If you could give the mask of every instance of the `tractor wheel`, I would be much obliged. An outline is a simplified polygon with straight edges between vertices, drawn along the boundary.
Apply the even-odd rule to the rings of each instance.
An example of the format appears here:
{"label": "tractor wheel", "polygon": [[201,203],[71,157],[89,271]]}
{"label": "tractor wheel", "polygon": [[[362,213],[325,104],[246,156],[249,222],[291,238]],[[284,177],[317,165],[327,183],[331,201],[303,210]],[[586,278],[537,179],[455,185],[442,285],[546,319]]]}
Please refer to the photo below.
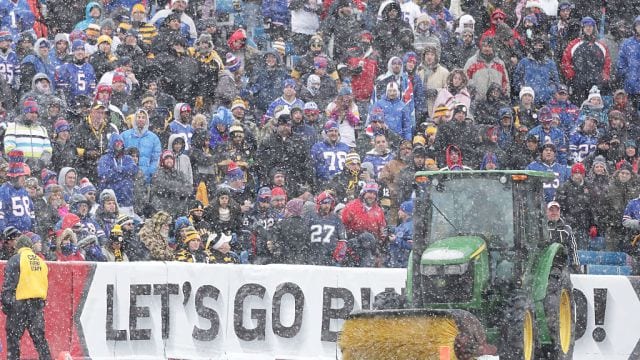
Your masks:
{"label": "tractor wheel", "polygon": [[544,305],[547,324],[552,340],[552,344],[543,346],[541,353],[548,359],[559,360],[565,360],[572,359],[575,339],[575,319],[574,315],[575,307],[573,296],[573,289],[568,270],[556,267],[553,267],[550,273],[546,297],[544,301]]}
{"label": "tractor wheel", "polygon": [[513,360],[531,360],[536,359],[535,353],[537,340],[537,333],[535,325],[535,313],[533,304],[527,295],[516,295],[509,300],[503,317],[503,321],[501,327],[501,334],[500,359]]}

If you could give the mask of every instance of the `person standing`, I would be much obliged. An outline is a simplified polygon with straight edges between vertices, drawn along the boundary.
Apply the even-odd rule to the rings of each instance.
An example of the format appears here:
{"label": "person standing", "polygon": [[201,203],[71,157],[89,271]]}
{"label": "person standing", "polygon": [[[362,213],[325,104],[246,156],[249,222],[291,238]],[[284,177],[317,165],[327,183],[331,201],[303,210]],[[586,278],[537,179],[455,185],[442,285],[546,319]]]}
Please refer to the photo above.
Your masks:
{"label": "person standing", "polygon": [[2,290],[2,309],[7,317],[5,325],[7,344],[7,360],[20,359],[20,340],[25,330],[28,330],[40,359],[52,359],[45,335],[44,309],[48,288],[48,268],[45,262],[33,252],[31,239],[25,235],[21,235],[16,242],[17,253],[9,259],[4,270],[4,280]]}

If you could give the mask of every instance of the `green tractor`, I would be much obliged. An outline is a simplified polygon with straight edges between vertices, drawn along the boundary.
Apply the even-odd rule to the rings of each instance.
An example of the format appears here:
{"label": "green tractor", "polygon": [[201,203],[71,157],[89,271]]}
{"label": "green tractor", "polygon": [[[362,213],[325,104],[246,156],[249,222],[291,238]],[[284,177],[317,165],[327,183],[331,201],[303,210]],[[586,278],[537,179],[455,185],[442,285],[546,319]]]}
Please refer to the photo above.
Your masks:
{"label": "green tractor", "polygon": [[566,250],[562,244],[551,242],[548,236],[543,187],[554,180],[554,175],[545,171],[444,171],[416,173],[413,249],[408,264],[405,308],[367,311],[353,314],[345,321],[338,343],[343,359],[474,359],[481,355],[499,355],[501,359],[549,359],[560,360],[572,358],[575,337],[574,304]]}

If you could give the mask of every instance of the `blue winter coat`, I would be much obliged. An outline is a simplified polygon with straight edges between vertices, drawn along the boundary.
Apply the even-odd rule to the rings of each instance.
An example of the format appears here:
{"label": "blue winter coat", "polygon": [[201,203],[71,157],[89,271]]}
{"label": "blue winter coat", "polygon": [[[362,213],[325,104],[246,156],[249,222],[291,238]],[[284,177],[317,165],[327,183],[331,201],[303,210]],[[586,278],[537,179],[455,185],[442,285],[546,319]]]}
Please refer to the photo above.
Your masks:
{"label": "blue winter coat", "polygon": [[411,121],[409,110],[403,101],[399,97],[392,100],[389,99],[385,93],[380,100],[375,103],[373,107],[380,107],[384,112],[384,121],[388,127],[388,128],[407,140],[411,140],[412,136]]}
{"label": "blue winter coat", "polygon": [[104,14],[104,10],[101,4],[97,2],[91,2],[86,5],[85,10],[85,20],[83,20],[79,22],[75,25],[74,30],[78,30],[85,31],[91,23],[92,24],[97,24],[97,22],[91,17],[90,12],[94,7],[98,7],[100,10],[101,14],[101,18],[102,18]]}
{"label": "blue winter coat", "polygon": [[619,51],[617,67],[617,75],[623,79],[624,79],[624,90],[629,94],[640,94],[640,39],[634,36],[626,39],[623,41]]}
{"label": "blue winter coat", "polygon": [[550,101],[553,97],[556,87],[559,82],[559,75],[556,63],[550,59],[545,59],[542,63],[528,57],[524,57],[518,64],[513,75],[513,83],[516,93],[520,91],[521,87],[528,86],[534,89],[535,95],[535,100],[536,104],[545,104]]}
{"label": "blue winter coat", "polygon": [[547,202],[554,200],[557,189],[565,182],[571,177],[570,170],[566,165],[562,165],[556,162],[551,165],[546,164],[541,161],[536,161],[531,163],[527,166],[526,170],[553,172],[556,176],[554,180],[549,181],[543,183],[544,195],[544,200]]}
{"label": "blue winter coat", "polygon": [[144,129],[140,132],[135,128],[123,132],[122,137],[125,144],[125,148],[136,147],[140,153],[138,165],[143,172],[147,183],[150,183],[152,175],[157,171],[162,150],[161,143],[157,135],[148,130],[148,122]]}
{"label": "blue winter coat", "polygon": [[99,188],[100,192],[104,189],[112,189],[115,193],[118,204],[125,207],[133,206],[134,200],[134,195],[133,193],[135,178],[138,171],[138,167],[131,156],[127,155],[117,158],[114,151],[115,142],[119,140],[124,142],[122,138],[119,134],[115,133],[111,135],[109,142],[109,148],[106,154],[101,157],[98,162],[98,174],[100,181]]}
{"label": "blue winter coat", "polygon": [[389,243],[389,257],[387,263],[387,267],[400,268],[405,268],[407,265],[409,256],[413,245],[411,241],[413,237],[413,222],[411,219],[398,225],[395,230],[395,241]]}

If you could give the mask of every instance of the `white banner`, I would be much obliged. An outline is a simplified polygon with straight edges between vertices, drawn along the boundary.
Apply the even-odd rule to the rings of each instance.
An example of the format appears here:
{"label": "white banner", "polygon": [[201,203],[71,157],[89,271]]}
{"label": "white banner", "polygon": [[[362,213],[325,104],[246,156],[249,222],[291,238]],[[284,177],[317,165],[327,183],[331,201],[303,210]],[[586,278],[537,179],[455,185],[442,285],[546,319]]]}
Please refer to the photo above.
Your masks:
{"label": "white banner", "polygon": [[[121,264],[99,263],[97,267],[79,317],[87,352],[92,359],[112,359],[116,358],[139,359],[176,358],[203,359],[336,359],[335,339],[345,316],[353,311],[370,308],[376,294],[390,287],[400,294],[404,285],[406,271],[402,269],[371,269],[273,265],[266,266],[210,265],[171,263],[141,263]],[[640,280],[619,276],[574,276],[578,317],[575,359],[640,359],[640,348],[640,302],[637,297]]]}

